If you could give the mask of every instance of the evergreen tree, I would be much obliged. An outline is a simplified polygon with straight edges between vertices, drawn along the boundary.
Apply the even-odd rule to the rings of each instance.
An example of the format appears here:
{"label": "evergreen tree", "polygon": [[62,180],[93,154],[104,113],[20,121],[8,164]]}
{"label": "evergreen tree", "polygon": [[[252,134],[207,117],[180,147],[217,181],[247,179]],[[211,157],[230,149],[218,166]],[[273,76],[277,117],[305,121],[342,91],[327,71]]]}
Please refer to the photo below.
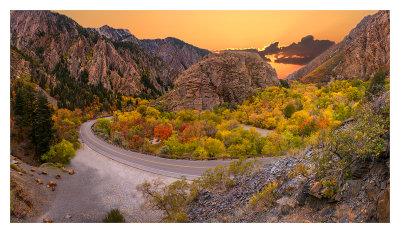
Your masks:
{"label": "evergreen tree", "polygon": [[44,94],[40,92],[37,98],[36,106],[34,113],[32,128],[31,133],[30,131],[31,140],[35,148],[35,153],[38,158],[40,156],[48,151],[54,139],[53,127],[54,123],[52,119],[52,115],[54,111],[50,106]]}

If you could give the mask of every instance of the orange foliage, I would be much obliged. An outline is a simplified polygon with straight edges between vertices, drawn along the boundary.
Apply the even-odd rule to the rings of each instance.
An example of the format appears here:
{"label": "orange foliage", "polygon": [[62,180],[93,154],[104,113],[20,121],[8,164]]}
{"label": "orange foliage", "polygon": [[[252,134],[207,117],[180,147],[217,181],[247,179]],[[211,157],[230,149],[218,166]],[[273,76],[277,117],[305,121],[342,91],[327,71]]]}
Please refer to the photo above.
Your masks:
{"label": "orange foliage", "polygon": [[163,124],[156,126],[154,129],[154,136],[163,140],[167,140],[172,134],[173,128],[171,124]]}
{"label": "orange foliage", "polygon": [[129,146],[133,148],[137,149],[144,143],[144,139],[141,137],[137,135],[133,135],[131,139],[129,141]]}

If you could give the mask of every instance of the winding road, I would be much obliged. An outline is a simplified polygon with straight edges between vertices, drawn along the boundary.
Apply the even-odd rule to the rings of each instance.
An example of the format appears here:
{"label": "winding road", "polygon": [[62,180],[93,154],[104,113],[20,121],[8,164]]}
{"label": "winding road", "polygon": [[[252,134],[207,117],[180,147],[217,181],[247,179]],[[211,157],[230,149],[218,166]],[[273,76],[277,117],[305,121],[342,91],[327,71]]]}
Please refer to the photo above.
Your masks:
{"label": "winding road", "polygon": [[[211,168],[222,165],[229,165],[230,160],[195,161],[187,160],[179,160],[162,158],[139,153],[127,150],[121,148],[106,142],[95,135],[91,127],[95,124],[97,120],[90,120],[81,125],[79,132],[81,140],[89,147],[95,151],[111,159],[129,166],[149,172],[165,176],[181,179],[184,175],[186,179],[193,180],[197,178],[205,171]],[[273,162],[277,157],[272,158],[260,158],[258,159],[264,163]]]}
{"label": "winding road", "polygon": [[196,179],[198,177],[206,170],[221,165],[228,165],[230,161],[228,160],[199,161],[181,160],[168,159],[164,158],[147,155],[123,149],[106,142],[95,135],[91,128],[94,123],[96,123],[96,120],[91,120],[81,125],[79,132],[81,140],[89,147],[95,151],[109,158],[132,167],[157,174],[176,178],[180,178],[183,176],[190,180]]}

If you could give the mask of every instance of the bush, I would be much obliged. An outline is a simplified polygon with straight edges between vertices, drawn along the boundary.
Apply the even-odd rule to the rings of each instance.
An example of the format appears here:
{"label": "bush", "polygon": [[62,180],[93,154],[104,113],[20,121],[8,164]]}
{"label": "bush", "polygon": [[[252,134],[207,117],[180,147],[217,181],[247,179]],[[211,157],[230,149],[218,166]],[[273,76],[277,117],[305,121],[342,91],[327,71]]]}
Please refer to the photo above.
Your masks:
{"label": "bush", "polygon": [[188,222],[188,201],[190,184],[185,179],[184,179],[173,182],[171,185],[166,186],[161,182],[157,180],[153,181],[153,183],[145,182],[135,188],[144,195],[143,196],[148,200],[144,205],[144,207],[161,210],[164,212],[164,222]]}
{"label": "bush", "polygon": [[204,147],[208,153],[210,157],[217,157],[219,156],[226,151],[226,149],[223,143],[217,139],[209,138],[206,139]]}
{"label": "bush", "polygon": [[61,142],[51,147],[49,151],[43,155],[42,155],[41,159],[46,162],[60,163],[65,164],[69,163],[70,159],[75,155],[75,152],[73,144],[63,139]]}
{"label": "bush", "polygon": [[102,221],[104,223],[124,223],[126,222],[123,216],[118,209],[112,209],[106,216]]}
{"label": "bush", "polygon": [[285,88],[290,88],[290,86],[287,80],[281,79],[279,79],[281,86]]}
{"label": "bush", "polygon": [[293,115],[296,110],[295,106],[293,104],[289,104],[287,105],[286,105],[283,111],[284,116],[288,119]]}
{"label": "bush", "polygon": [[18,172],[26,173],[26,170],[22,168],[15,164],[10,164],[10,168]]}
{"label": "bush", "polygon": [[261,208],[263,209],[264,208],[271,206],[275,203],[275,201],[277,198],[277,194],[274,192],[277,186],[277,184],[276,183],[272,183],[264,187],[264,190],[261,192],[257,192],[257,195],[255,195],[251,198],[250,203],[252,209]]}
{"label": "bush", "polygon": [[136,187],[139,192],[141,192],[145,199],[147,200],[143,206],[153,209],[164,211],[164,221],[169,222],[186,222],[188,219],[189,203],[196,198],[201,189],[215,189],[220,190],[230,188],[235,185],[235,181],[231,178],[232,174],[234,177],[246,175],[254,171],[257,166],[257,161],[248,162],[244,162],[244,160],[238,160],[230,163],[229,167],[223,166],[219,166],[214,169],[207,170],[202,176],[190,183],[184,179],[176,181],[167,186],[165,186],[162,182],[155,180],[151,183],[147,181]]}
{"label": "bush", "polygon": [[109,119],[102,118],[97,120],[96,128],[100,129],[103,132],[108,133],[106,134],[110,135],[110,131],[111,127],[110,119]]}
{"label": "bush", "polygon": [[162,154],[166,154],[166,155],[170,153],[170,149],[169,146],[165,145],[160,149],[159,153]]}
{"label": "bush", "polygon": [[371,83],[367,91],[369,99],[378,94],[384,90],[385,81],[386,73],[380,70],[374,76],[371,81]]}

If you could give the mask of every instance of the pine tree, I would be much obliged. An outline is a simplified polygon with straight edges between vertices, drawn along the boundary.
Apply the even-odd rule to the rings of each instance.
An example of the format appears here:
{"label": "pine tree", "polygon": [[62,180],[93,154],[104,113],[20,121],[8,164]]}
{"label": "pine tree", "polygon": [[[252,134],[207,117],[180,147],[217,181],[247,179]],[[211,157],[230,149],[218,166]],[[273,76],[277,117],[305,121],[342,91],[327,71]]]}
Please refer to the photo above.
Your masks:
{"label": "pine tree", "polygon": [[39,93],[36,104],[34,113],[32,129],[30,133],[31,140],[35,148],[35,153],[38,158],[40,158],[40,156],[48,151],[54,139],[53,127],[54,123],[52,119],[52,115],[54,111],[50,106],[46,98],[43,93]]}

